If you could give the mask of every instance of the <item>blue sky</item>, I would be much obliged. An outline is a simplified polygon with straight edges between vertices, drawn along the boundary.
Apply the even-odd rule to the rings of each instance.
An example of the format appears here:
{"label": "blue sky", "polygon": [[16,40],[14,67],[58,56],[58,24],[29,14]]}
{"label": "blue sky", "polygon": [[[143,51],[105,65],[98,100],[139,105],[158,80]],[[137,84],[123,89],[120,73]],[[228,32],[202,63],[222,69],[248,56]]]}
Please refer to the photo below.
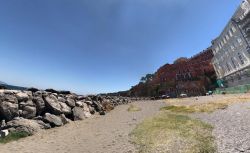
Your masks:
{"label": "blue sky", "polygon": [[139,81],[140,77],[148,73],[153,73],[161,66],[166,63],[171,63],[178,57],[182,56],[189,57],[205,49],[210,46],[211,40],[218,36],[240,3],[240,0],[122,0],[0,0],[0,80],[11,84],[30,87],[63,89],[85,94],[126,90]]}

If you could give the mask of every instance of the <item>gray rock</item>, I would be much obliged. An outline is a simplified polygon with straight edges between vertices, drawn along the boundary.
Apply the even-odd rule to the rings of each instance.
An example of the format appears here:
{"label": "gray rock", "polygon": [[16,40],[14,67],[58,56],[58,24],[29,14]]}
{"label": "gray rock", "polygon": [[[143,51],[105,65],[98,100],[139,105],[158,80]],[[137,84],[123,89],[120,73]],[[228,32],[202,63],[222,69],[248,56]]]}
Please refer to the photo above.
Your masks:
{"label": "gray rock", "polygon": [[0,115],[4,117],[3,118],[7,120],[8,121],[12,120],[14,117],[18,117],[19,115],[18,106],[17,99],[16,99],[12,97],[10,98],[9,96],[7,100],[11,100],[10,101],[6,101],[0,102]]}
{"label": "gray rock", "polygon": [[73,113],[74,121],[79,120],[83,120],[87,118],[89,116],[87,116],[85,111],[84,113],[84,109],[80,107],[75,107],[74,109],[73,107],[73,111],[72,109]]}
{"label": "gray rock", "polygon": [[85,101],[86,104],[91,105],[94,103],[91,101]]}
{"label": "gray rock", "polygon": [[17,118],[17,119],[7,122],[7,126],[13,133],[13,129],[16,132],[26,132],[30,135],[34,134],[35,133],[41,129],[46,129],[49,127],[46,124],[41,121],[32,120],[20,118]]}
{"label": "gray rock", "polygon": [[45,102],[48,107],[53,113],[54,114],[58,114],[56,115],[62,114],[61,107],[61,106],[56,96],[52,94],[49,95],[45,97]]}
{"label": "gray rock", "polygon": [[84,113],[87,118],[91,117],[91,115],[89,107],[86,103],[83,103],[83,109]]}
{"label": "gray rock", "polygon": [[57,126],[58,127],[63,125],[63,121],[62,121],[61,117],[48,113],[47,112],[44,116],[44,121],[50,123],[51,126]]}
{"label": "gray rock", "polygon": [[93,101],[93,104],[97,112],[103,111],[102,105],[99,103],[101,102]]}
{"label": "gray rock", "polygon": [[66,116],[63,114],[60,115],[62,121],[64,125],[70,123],[70,121],[67,117],[66,119]]}
{"label": "gray rock", "polygon": [[71,108],[65,103],[61,102],[59,102],[59,103],[61,107],[61,112],[66,115],[73,113],[72,112]]}
{"label": "gray rock", "polygon": [[36,117],[36,113],[37,111],[36,106],[33,101],[29,100],[25,102],[21,102],[19,105],[19,109],[22,110],[20,114],[20,116],[25,118],[30,119]]}
{"label": "gray rock", "polygon": [[61,102],[65,103],[66,101],[66,99],[65,98],[60,96],[59,98],[58,96],[58,101]]}
{"label": "gray rock", "polygon": [[41,115],[45,110],[45,103],[41,95],[40,96],[34,97],[33,102],[35,103],[37,112],[37,115]]}
{"label": "gray rock", "polygon": [[93,115],[94,113],[95,115],[95,109],[93,107],[89,106],[90,113]]}
{"label": "gray rock", "polygon": [[82,101],[77,101],[76,104],[77,107],[83,107],[84,105],[83,106],[84,102]]}
{"label": "gray rock", "polygon": [[72,112],[70,107],[65,103],[58,101],[57,97],[53,94],[49,95],[45,98],[45,100],[46,104],[52,112],[52,113],[56,115],[65,114],[71,114]]}
{"label": "gray rock", "polygon": [[72,95],[71,95],[67,97],[66,104],[72,108],[76,106],[76,104],[75,97]]}
{"label": "gray rock", "polygon": [[19,102],[26,101],[28,101],[29,97],[29,95],[27,93],[23,92],[18,92],[16,95],[17,98]]}

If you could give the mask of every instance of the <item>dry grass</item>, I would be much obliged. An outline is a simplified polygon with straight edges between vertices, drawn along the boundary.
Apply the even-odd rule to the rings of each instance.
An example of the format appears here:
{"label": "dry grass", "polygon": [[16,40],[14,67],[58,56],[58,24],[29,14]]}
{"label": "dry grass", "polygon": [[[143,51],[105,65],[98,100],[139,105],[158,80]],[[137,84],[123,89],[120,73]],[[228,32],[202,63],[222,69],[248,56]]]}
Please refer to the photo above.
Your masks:
{"label": "dry grass", "polygon": [[186,106],[167,106],[160,109],[163,110],[167,110],[178,113],[189,113],[202,112],[206,112],[211,113],[216,110],[219,109],[226,109],[228,106],[228,104],[222,103],[209,103],[205,104],[202,104]]}
{"label": "dry grass", "polygon": [[130,105],[128,109],[126,110],[129,112],[134,112],[141,111],[141,108],[138,107],[134,105]]}
{"label": "dry grass", "polygon": [[166,103],[172,105],[164,108],[161,109],[163,110],[169,110],[175,112],[189,113],[200,112],[210,112],[210,113],[218,109],[225,109],[231,104],[235,103],[250,102],[250,94],[235,94],[233,95],[219,95],[209,96],[190,98],[185,98],[181,99],[181,98],[174,99],[170,99],[166,100]]}
{"label": "dry grass", "polygon": [[145,120],[144,122],[140,124],[134,129],[130,135],[133,143],[134,143],[138,146],[139,152],[143,153],[156,152],[163,152],[170,153],[174,152],[187,153],[213,153],[217,150],[214,144],[214,139],[212,136],[212,131],[213,127],[209,125],[198,120],[195,120],[183,115],[174,114],[170,114],[166,112],[161,112],[159,115],[153,118]]}
{"label": "dry grass", "polygon": [[206,96],[200,97],[184,98],[166,99],[165,101],[168,103],[181,103],[194,102],[201,101],[203,103],[226,103],[228,104],[242,102],[250,102],[250,94],[248,93],[244,94],[236,94],[224,95],[220,95]]}

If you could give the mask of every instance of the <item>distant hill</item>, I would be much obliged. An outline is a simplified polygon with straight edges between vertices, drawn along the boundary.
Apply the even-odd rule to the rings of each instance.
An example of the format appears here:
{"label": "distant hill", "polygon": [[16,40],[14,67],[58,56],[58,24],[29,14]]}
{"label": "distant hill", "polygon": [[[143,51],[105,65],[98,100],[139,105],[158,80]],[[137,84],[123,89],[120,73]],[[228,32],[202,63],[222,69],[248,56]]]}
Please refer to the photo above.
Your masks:
{"label": "distant hill", "polygon": [[0,80],[0,85],[6,85],[6,83],[1,81]]}
{"label": "distant hill", "polygon": [[4,82],[0,81],[0,87],[3,87],[10,90],[27,90],[27,88],[25,87],[16,86],[12,85],[9,85]]}

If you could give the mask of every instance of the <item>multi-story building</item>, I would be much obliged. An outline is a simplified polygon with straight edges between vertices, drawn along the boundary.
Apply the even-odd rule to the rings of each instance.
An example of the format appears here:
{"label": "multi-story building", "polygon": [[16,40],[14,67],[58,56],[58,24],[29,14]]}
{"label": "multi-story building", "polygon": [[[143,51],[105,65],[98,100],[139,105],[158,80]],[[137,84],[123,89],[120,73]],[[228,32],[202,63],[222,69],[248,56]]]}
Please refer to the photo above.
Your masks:
{"label": "multi-story building", "polygon": [[219,84],[223,87],[230,87],[250,83],[250,42],[250,14],[249,16],[250,5],[249,0],[244,0],[233,16],[227,24],[222,32],[219,37],[212,41],[212,48],[214,56],[212,62],[218,78],[223,83]]}

